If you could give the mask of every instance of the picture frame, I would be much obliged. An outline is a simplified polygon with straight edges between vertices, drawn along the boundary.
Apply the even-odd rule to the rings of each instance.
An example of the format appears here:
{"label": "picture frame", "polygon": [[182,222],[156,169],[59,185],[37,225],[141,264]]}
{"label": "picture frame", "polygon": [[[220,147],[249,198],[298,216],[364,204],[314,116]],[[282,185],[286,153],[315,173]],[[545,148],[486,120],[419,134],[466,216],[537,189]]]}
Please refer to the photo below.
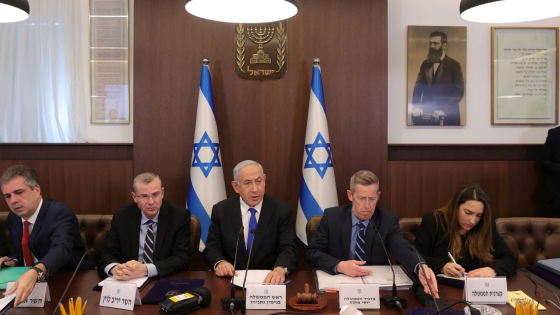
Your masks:
{"label": "picture frame", "polygon": [[407,109],[406,125],[411,126],[429,126],[433,127],[452,126],[457,127],[466,125],[466,114],[467,102],[466,97],[467,65],[467,26],[419,26],[409,25],[407,37]]}
{"label": "picture frame", "polygon": [[89,4],[90,36],[90,76],[91,124],[130,124],[130,84],[129,49],[129,0],[90,0]]}
{"label": "picture frame", "polygon": [[491,27],[491,125],[558,125],[558,27]]}

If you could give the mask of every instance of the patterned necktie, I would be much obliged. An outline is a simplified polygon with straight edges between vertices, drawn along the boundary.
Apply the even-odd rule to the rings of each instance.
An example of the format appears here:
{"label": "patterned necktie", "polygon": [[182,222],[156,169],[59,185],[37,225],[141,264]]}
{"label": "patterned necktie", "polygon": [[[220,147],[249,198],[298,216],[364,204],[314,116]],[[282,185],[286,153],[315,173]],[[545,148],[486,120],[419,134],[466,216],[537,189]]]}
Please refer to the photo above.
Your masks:
{"label": "patterned necktie", "polygon": [[252,208],[248,209],[251,213],[251,215],[249,223],[249,229],[247,245],[247,253],[250,254],[250,250],[252,245],[253,238],[253,234],[251,232],[254,228],[255,232],[257,227],[257,222],[255,214],[256,214],[256,209]]}
{"label": "patterned necktie", "polygon": [[363,261],[365,261],[365,256],[366,258],[365,251],[365,231],[366,231],[365,227],[362,222],[361,222],[357,224],[359,231],[356,239],[355,256],[356,260]]}
{"label": "patterned necktie", "polygon": [[29,236],[30,238],[29,228],[30,222],[28,221],[24,221],[24,231],[21,244],[24,258],[25,262],[25,266],[33,266],[34,264],[31,252],[28,246]]}
{"label": "patterned necktie", "polygon": [[153,222],[152,220],[148,220],[146,224],[147,224],[148,228],[147,233],[145,238],[143,256],[143,264],[152,263],[153,265],[153,261],[154,239],[154,233],[152,228]]}

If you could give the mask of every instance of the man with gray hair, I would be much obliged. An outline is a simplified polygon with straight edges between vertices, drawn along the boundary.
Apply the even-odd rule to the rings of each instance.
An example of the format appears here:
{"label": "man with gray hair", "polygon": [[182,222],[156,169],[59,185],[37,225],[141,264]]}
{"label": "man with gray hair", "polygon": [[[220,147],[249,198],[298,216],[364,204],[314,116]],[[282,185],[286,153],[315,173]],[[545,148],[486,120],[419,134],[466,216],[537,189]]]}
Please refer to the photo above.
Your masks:
{"label": "man with gray hair", "polygon": [[[426,280],[419,265],[417,256],[410,249],[411,244],[402,236],[397,216],[378,207],[377,203],[381,194],[379,190],[379,180],[375,174],[369,171],[364,170],[356,173],[352,176],[347,194],[351,204],[330,208],[325,210],[318,229],[310,242],[307,253],[308,263],[328,273],[335,274],[341,273],[351,277],[365,276],[373,272],[369,269],[360,267],[366,265],[388,265],[384,245],[403,266],[412,274],[420,274],[419,278],[426,293],[430,293]],[[424,265],[428,279],[438,299],[438,292],[436,278],[431,269]],[[379,237],[374,229],[373,224],[378,228]]]}
{"label": "man with gray hair", "polygon": [[[80,235],[78,221],[74,213],[68,207],[58,200],[49,198],[43,198],[37,174],[30,166],[16,165],[5,170],[0,177],[0,186],[5,199],[11,210],[7,220],[7,228],[10,234],[15,253],[16,259],[7,262],[8,257],[0,257],[0,266],[27,266],[32,268],[18,279],[13,287],[4,294],[11,294],[17,289],[14,305],[16,306],[26,300],[34,288],[36,282],[43,282],[50,278],[60,269],[75,269],[85,252],[85,248]],[[81,265],[81,269],[93,269],[93,264],[86,259]]]}
{"label": "man with gray hair", "polygon": [[134,202],[116,210],[111,223],[111,230],[107,236],[105,246],[102,252],[98,266],[98,271],[101,277],[111,276],[116,279],[125,280],[146,276],[151,277],[163,277],[189,268],[191,243],[190,238],[190,210],[164,199],[164,190],[161,180],[157,174],[147,172],[136,176],[133,182],[133,188],[132,197]]}
{"label": "man with gray hair", "polygon": [[[233,171],[234,181],[231,182],[234,189],[239,195],[220,202],[213,206],[206,245],[203,255],[207,266],[219,276],[230,277],[237,274],[236,269],[246,269],[249,256],[251,254],[249,269],[256,269],[271,270],[262,282],[269,283],[282,283],[287,275],[295,269],[299,255],[296,245],[296,238],[293,221],[293,208],[290,204],[265,194],[265,186],[266,176],[261,165],[255,161],[247,160],[237,164]],[[244,234],[239,237],[238,249],[236,245],[241,226]],[[233,264],[237,250],[237,258],[235,269]]]}

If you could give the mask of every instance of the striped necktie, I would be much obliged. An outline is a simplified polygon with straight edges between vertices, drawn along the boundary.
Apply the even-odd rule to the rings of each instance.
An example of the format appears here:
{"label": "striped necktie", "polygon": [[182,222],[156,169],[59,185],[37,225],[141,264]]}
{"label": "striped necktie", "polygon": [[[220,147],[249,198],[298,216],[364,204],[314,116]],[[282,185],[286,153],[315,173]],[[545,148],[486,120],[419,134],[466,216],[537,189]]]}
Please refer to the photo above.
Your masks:
{"label": "striped necktie", "polygon": [[366,256],[365,253],[365,231],[366,231],[365,227],[362,222],[361,222],[357,224],[359,231],[356,239],[355,256],[356,260],[363,261],[365,261]]}
{"label": "striped necktie", "polygon": [[146,224],[147,224],[148,228],[147,233],[145,238],[143,256],[143,264],[153,263],[154,238],[154,233],[152,228],[153,222],[152,220],[148,220]]}

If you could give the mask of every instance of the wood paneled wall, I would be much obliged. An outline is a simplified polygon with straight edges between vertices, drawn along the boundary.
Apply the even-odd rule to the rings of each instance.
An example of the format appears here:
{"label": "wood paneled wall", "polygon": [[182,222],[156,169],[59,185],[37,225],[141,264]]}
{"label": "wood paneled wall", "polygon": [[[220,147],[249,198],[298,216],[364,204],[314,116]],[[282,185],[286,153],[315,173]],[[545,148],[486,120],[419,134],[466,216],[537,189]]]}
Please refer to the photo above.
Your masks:
{"label": "wood paneled wall", "polygon": [[339,199],[347,203],[345,194],[350,176],[357,170],[370,169],[378,174],[383,184],[387,181],[387,0],[300,0],[298,15],[288,21],[288,73],[282,80],[261,82],[242,80],[234,74],[234,24],[214,22],[194,17],[185,11],[183,1],[171,0],[154,1],[139,1],[135,2],[134,111],[134,174],[149,170],[159,174],[163,179],[167,198],[182,205],[186,201],[193,141],[202,59],[209,58],[221,151],[228,196],[235,195],[230,184],[234,165],[245,159],[260,161],[267,175],[267,193],[287,201],[297,207],[313,62],[314,57],[320,58],[328,121]]}
{"label": "wood paneled wall", "polygon": [[447,146],[393,146],[389,148],[389,183],[386,196],[391,211],[402,217],[419,217],[425,213],[444,206],[460,186],[466,183],[478,182],[486,188],[491,202],[493,217],[530,217],[547,216],[546,207],[540,199],[546,176],[540,165],[540,154],[543,146],[528,145],[510,146],[459,146],[449,145]]}
{"label": "wood paneled wall", "polygon": [[[20,164],[28,165],[34,168],[38,175],[42,192],[45,198],[56,198],[64,203],[77,214],[112,214],[116,208],[132,201],[131,195],[133,174],[132,145],[63,145],[41,144],[25,144],[23,145],[0,145],[0,172],[13,165]],[[0,206],[0,211],[10,211],[5,201],[1,201]]]}

